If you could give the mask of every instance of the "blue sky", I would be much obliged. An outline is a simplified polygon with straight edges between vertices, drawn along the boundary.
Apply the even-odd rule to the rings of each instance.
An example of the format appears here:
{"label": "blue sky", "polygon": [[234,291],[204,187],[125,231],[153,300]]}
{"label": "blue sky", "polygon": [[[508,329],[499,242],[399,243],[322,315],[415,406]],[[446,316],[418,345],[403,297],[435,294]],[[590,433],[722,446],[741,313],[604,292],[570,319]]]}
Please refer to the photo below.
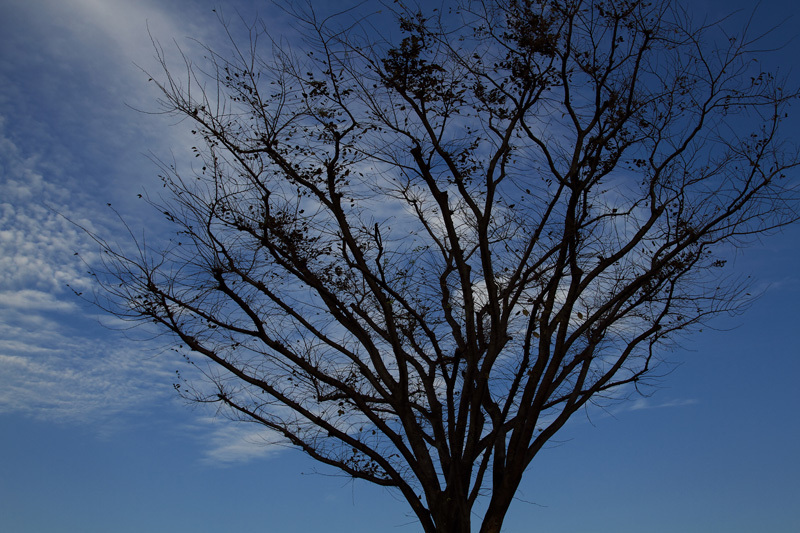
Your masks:
{"label": "blue sky", "polygon": [[[173,374],[182,364],[144,332],[127,332],[75,297],[66,285],[89,291],[91,284],[75,251],[91,262],[96,251],[86,236],[57,213],[113,237],[122,231],[107,202],[140,228],[153,222],[136,194],[159,187],[149,152],[161,157],[187,158],[187,133],[182,125],[131,109],[154,109],[152,88],[138,67],[154,65],[147,29],[166,44],[173,39],[190,49],[189,36],[211,43],[220,38],[210,2],[123,0],[4,0],[0,5],[0,530],[12,532],[327,532],[421,531],[401,501],[385,490],[350,481],[292,451],[260,444],[257,427],[218,420],[211,411],[185,406],[172,391]],[[791,532],[800,531],[800,386],[800,346],[797,340],[800,293],[800,228],[795,227],[754,245],[735,259],[736,271],[753,275],[763,294],[744,315],[714,324],[719,328],[686,339],[668,358],[680,364],[653,396],[577,417],[533,463],[504,531],[593,532]],[[795,38],[800,9],[793,2],[761,1],[754,24],[764,28],[789,20],[776,31],[774,43]],[[756,2],[692,1],[696,16],[713,18],[739,6],[751,11]],[[796,38],[771,60],[795,81],[799,81]],[[225,9],[253,13],[257,8],[247,2],[228,2]],[[260,15],[270,17],[273,7],[260,2]],[[791,124],[795,139],[800,135],[800,121]]]}

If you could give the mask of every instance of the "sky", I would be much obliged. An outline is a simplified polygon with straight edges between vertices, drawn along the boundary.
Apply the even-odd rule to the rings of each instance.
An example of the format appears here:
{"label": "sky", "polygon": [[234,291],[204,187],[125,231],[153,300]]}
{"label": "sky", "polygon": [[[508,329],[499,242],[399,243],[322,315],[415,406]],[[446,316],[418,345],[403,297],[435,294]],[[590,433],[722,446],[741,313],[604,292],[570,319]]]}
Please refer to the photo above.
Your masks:
{"label": "sky", "polygon": [[[155,66],[149,32],[165,44],[174,41],[191,52],[192,37],[211,44],[222,38],[212,9],[218,6],[250,16],[257,12],[277,28],[282,20],[269,3],[246,2],[111,0],[3,0],[0,4],[0,532],[166,532],[420,532],[412,515],[393,492],[346,479],[292,450],[265,445],[256,426],[230,423],[208,410],[184,405],[171,386],[182,363],[145,331],[129,331],[77,297],[72,290],[91,291],[84,263],[96,260],[96,246],[74,223],[124,241],[123,228],[108,204],[138,227],[158,228],[137,194],[159,188],[153,157],[185,159],[190,143],[184,123],[141,112],[155,109],[153,88],[142,71]],[[504,532],[754,532],[800,532],[800,386],[800,345],[797,340],[800,293],[800,228],[794,227],[757,243],[736,257],[736,272],[753,276],[761,296],[745,314],[718,322],[667,355],[676,367],[652,396],[577,416],[533,462],[506,522]],[[769,60],[799,85],[797,22],[800,10],[794,2],[761,1],[752,22],[756,29],[775,26],[774,43],[789,43]],[[713,19],[738,7],[750,13],[756,2],[709,0],[691,2],[696,17]],[[800,135],[800,120],[789,123],[795,139]]]}

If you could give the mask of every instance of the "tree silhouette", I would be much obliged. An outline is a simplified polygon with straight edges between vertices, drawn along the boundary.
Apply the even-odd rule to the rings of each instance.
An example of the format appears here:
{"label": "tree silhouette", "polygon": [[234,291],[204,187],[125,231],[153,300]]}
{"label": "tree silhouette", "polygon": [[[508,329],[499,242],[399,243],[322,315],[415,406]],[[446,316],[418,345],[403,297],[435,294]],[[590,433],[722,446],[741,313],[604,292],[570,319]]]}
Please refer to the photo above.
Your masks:
{"label": "tree silhouette", "polygon": [[526,468],[548,440],[588,402],[623,400],[658,369],[659,355],[673,339],[714,316],[740,308],[746,286],[724,267],[729,250],[797,218],[796,182],[784,174],[798,164],[798,154],[778,136],[788,103],[798,95],[753,61],[756,41],[693,24],[685,11],[667,1],[466,1],[426,13],[399,1],[389,6],[398,36],[372,25],[388,13],[359,18],[351,11],[320,21],[311,10],[290,11],[302,31],[302,46],[270,38],[262,25],[251,25],[248,43],[232,37],[230,54],[208,49],[201,68],[185,57],[185,70],[170,69],[159,47],[163,75],[155,77],[164,111],[189,120],[200,142],[193,149],[199,163],[187,174],[166,165],[163,178],[168,194],[152,202],[178,230],[169,246],[126,254],[106,244],[99,303],[124,318],[153,322],[172,333],[192,360],[206,360],[204,385],[185,382],[175,386],[190,399],[221,404],[232,417],[257,422],[314,458],[351,476],[400,491],[427,532],[469,532],[479,497],[488,501],[479,531],[497,533]]}

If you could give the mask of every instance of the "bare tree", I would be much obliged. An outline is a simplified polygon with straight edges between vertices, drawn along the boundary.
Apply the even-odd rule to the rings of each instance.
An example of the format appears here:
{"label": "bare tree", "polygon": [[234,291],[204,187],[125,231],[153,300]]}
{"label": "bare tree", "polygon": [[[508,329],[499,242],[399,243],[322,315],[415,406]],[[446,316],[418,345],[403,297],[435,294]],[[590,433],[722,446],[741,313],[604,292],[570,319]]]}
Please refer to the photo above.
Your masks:
{"label": "bare tree", "polygon": [[630,395],[654,370],[668,342],[717,314],[737,310],[746,287],[723,266],[729,251],[797,218],[796,182],[784,175],[798,164],[798,154],[778,136],[788,103],[798,95],[752,61],[756,40],[719,33],[716,25],[694,26],[685,11],[667,1],[601,1],[466,0],[443,11],[423,12],[400,1],[388,7],[397,23],[397,37],[350,11],[321,21],[309,9],[291,12],[303,35],[302,45],[271,39],[260,24],[252,25],[248,43],[232,37],[230,54],[208,49],[202,68],[185,58],[185,71],[170,69],[159,47],[163,111],[189,120],[198,138],[197,165],[188,175],[166,166],[163,180],[169,194],[152,202],[177,228],[176,239],[161,251],[139,245],[139,254],[125,254],[106,244],[106,266],[98,273],[105,305],[124,318],[154,322],[174,334],[189,356],[209,362],[204,371],[212,388],[183,383],[175,386],[191,399],[222,404],[234,418],[258,422],[307,454],[354,477],[400,491],[427,532],[470,532],[478,498],[488,500],[479,531],[498,532],[528,464],[574,413],[592,401],[615,401]]}

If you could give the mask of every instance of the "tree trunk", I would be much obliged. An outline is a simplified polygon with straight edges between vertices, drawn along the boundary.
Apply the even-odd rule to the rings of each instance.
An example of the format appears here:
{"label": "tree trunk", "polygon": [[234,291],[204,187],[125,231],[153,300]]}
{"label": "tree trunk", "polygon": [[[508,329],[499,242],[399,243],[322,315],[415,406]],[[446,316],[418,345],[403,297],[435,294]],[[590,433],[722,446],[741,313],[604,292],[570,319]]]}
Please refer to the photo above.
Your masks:
{"label": "tree trunk", "polygon": [[432,506],[430,511],[436,526],[435,533],[470,533],[471,529],[471,512],[466,495],[453,496],[446,492],[441,495],[436,505]]}
{"label": "tree trunk", "polygon": [[521,480],[521,475],[517,475],[512,478],[507,475],[501,484],[495,486],[486,512],[480,529],[480,533],[500,533],[504,519],[512,502],[514,495]]}
{"label": "tree trunk", "polygon": [[491,517],[487,517],[484,521],[481,528],[480,533],[500,533],[503,520],[504,516],[493,516]]}
{"label": "tree trunk", "polygon": [[490,504],[480,529],[480,533],[500,533],[502,525],[510,503],[510,501],[503,507]]}

